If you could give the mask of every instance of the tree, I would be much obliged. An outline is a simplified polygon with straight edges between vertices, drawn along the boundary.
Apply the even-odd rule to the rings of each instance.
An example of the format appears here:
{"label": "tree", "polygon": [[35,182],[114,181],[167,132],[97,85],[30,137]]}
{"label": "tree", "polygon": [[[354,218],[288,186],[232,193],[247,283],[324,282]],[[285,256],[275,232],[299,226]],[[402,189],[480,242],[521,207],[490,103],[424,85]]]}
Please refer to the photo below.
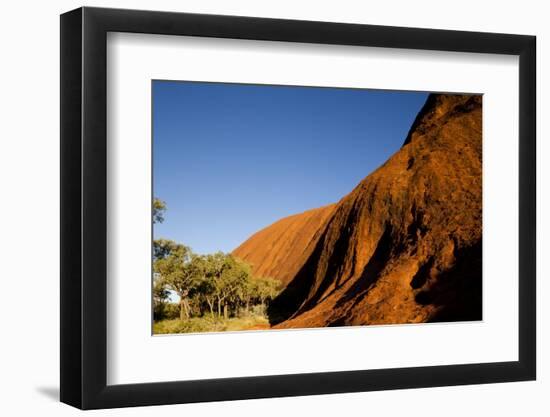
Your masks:
{"label": "tree", "polygon": [[[165,284],[158,273],[153,273],[153,305],[154,317],[160,317],[164,315],[164,308],[169,297],[169,292],[166,288]],[[176,243],[168,240],[161,239],[153,241],[153,259],[156,260],[166,257],[170,252],[170,250],[175,248]],[[153,223],[162,223],[164,219],[163,215],[166,209],[166,204],[158,198],[154,198],[153,203]]]}
{"label": "tree", "polygon": [[228,267],[222,273],[219,290],[223,300],[224,316],[227,319],[229,315],[229,307],[233,306],[234,310],[242,300],[242,296],[251,279],[251,273],[249,265],[236,259],[230,255],[227,255],[227,263]]}
{"label": "tree", "polygon": [[[171,240],[167,239],[157,239],[153,241],[153,259],[154,261],[165,258],[171,254],[171,253],[177,249],[177,247],[181,245]],[[189,249],[190,252],[190,248]]]}
{"label": "tree", "polygon": [[212,286],[208,298],[210,306],[213,299],[216,303],[218,316],[222,317],[222,308],[223,308],[223,317],[228,318],[229,314],[229,308],[231,305],[235,306],[240,300],[239,296],[243,293],[242,289],[251,278],[250,267],[246,264],[236,259],[233,256],[219,252],[204,256],[206,270],[205,271],[206,279],[210,281]]}
{"label": "tree", "polygon": [[154,198],[153,201],[152,207],[153,211],[153,223],[162,223],[164,220],[164,214],[166,210],[166,203],[158,198]]}
{"label": "tree", "polygon": [[202,257],[203,267],[203,275],[200,281],[197,286],[197,290],[195,295],[203,302],[207,305],[209,310],[212,317],[215,315],[214,310],[216,299],[216,290],[215,283],[211,276],[208,275],[208,265],[206,262],[205,257]]}
{"label": "tree", "polygon": [[257,295],[261,305],[265,307],[267,303],[271,302],[280,292],[281,282],[278,280],[270,278],[256,278],[257,291]]}
{"label": "tree", "polygon": [[[192,315],[202,317],[209,312],[212,317],[222,317],[226,319],[233,315],[237,315],[243,308],[248,314],[251,305],[261,305],[265,308],[268,303],[280,293],[280,281],[269,278],[253,278],[249,264],[234,257],[230,254],[219,252],[213,254],[201,255],[194,254],[189,247],[167,239],[156,239],[153,245],[153,264],[154,268],[153,283],[154,316],[156,320],[166,318],[168,313],[172,317],[179,312],[180,320],[188,319]],[[174,292],[180,297],[178,306],[169,303],[170,290]]]}
{"label": "tree", "polygon": [[209,299],[217,302],[217,312],[218,316],[221,316],[221,310],[223,299],[220,289],[222,286],[222,275],[224,271],[228,266],[227,260],[227,256],[221,252],[217,252],[213,254],[204,255],[205,267],[205,278],[210,281],[211,281],[212,289]]}
{"label": "tree", "polygon": [[180,298],[180,319],[183,320],[190,317],[189,301],[188,298],[192,292],[197,286],[204,273],[198,260],[197,255],[193,254],[189,247],[170,241],[163,240],[164,245],[159,245],[159,253],[161,254],[154,262],[154,272],[159,274],[161,282],[166,288],[175,292]]}
{"label": "tree", "polygon": [[253,278],[246,280],[246,281],[239,289],[239,297],[244,305],[246,314],[248,314],[250,310],[250,305],[255,299],[258,292],[258,287],[256,282]]}
{"label": "tree", "polygon": [[[166,286],[166,284],[159,272],[153,272],[153,308],[155,320],[164,318],[165,309],[170,293]],[[153,240],[153,264],[155,269],[155,263],[157,260],[166,258],[171,252],[177,248],[177,243],[170,240],[162,239]]]}
{"label": "tree", "polygon": [[165,308],[170,295],[164,284],[160,278],[162,277],[157,273],[153,273],[153,312],[155,320],[159,320],[165,317]]}

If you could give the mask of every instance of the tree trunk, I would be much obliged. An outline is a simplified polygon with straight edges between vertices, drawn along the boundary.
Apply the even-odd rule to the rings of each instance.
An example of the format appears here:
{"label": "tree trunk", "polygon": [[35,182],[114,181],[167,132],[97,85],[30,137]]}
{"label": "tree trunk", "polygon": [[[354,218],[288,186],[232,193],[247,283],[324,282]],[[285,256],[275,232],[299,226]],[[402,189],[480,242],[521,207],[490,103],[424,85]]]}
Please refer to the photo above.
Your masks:
{"label": "tree trunk", "polygon": [[187,312],[185,303],[183,298],[181,298],[180,301],[180,320],[182,320],[182,321],[186,319],[186,316],[188,319],[188,312]]}
{"label": "tree trunk", "polygon": [[182,320],[182,321],[189,318],[189,311],[187,307],[187,303],[185,298],[180,298],[180,320]]}
{"label": "tree trunk", "polygon": [[228,307],[227,303],[224,303],[224,318],[227,319],[228,319]]}
{"label": "tree trunk", "polygon": [[191,311],[188,299],[186,297],[184,300],[184,304],[186,316],[189,320],[191,313],[190,315]]}
{"label": "tree trunk", "polygon": [[219,298],[218,297],[217,308],[218,317],[221,317],[221,299]]}
{"label": "tree trunk", "polygon": [[209,300],[207,300],[207,302],[209,306],[211,316],[214,317],[214,312],[213,301]]}

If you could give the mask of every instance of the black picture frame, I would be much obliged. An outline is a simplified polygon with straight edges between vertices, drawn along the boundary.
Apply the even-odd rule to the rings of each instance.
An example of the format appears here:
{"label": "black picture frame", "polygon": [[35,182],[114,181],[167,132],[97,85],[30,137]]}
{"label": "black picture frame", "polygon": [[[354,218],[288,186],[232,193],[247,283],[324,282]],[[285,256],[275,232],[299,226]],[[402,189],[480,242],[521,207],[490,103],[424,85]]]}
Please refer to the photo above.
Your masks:
{"label": "black picture frame", "polygon": [[[535,265],[536,247],[536,38],[532,36],[288,20],[84,7],[61,15],[61,348],[61,401],[79,408],[88,409],[336,393],[534,380],[536,376],[536,303]],[[519,325],[519,361],[506,362],[264,376],[107,386],[107,303],[106,249],[107,241],[107,180],[106,41],[108,32],[121,32],[329,44],[515,55],[519,56]]]}

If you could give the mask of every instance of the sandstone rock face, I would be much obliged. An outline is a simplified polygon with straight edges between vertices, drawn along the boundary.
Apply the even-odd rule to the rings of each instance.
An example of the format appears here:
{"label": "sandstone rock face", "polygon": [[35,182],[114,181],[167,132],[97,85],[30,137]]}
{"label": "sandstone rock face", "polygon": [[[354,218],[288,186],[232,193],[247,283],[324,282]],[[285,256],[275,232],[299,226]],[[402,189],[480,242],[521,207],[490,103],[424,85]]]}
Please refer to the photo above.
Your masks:
{"label": "sandstone rock face", "polygon": [[335,205],[333,204],[281,219],[270,226],[260,231],[255,234],[233,251],[234,255],[252,264],[254,275],[258,276],[277,278],[286,286],[294,277],[319,239],[327,221],[333,213]]}
{"label": "sandstone rock face", "polygon": [[401,149],[337,203],[283,219],[257,233],[235,250],[234,254],[252,264],[255,273],[279,279],[287,286],[270,307],[270,319],[276,328],[284,328],[474,320],[480,320],[482,308],[482,96],[432,94],[417,117]]}

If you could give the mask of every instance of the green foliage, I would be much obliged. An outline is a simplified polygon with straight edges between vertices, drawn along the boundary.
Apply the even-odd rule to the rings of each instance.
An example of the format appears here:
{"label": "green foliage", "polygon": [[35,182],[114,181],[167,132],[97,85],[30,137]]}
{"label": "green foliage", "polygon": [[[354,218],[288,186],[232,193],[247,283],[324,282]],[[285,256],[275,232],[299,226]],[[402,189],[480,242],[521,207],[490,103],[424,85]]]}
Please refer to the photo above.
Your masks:
{"label": "green foliage", "polygon": [[269,278],[257,278],[256,283],[257,287],[256,292],[257,297],[260,299],[261,304],[265,304],[266,302],[270,302],[280,293],[281,289],[281,285],[280,281],[275,279]]}
{"label": "green foliage", "polygon": [[154,272],[160,276],[159,282],[164,285],[170,290],[174,291],[181,297],[186,297],[198,283],[198,279],[203,275],[199,264],[196,260],[197,256],[193,254],[189,248],[183,245],[174,243],[170,248],[167,254],[157,258],[154,263]]}
{"label": "green foliage", "polygon": [[190,250],[187,246],[168,241],[163,241],[154,246],[160,249],[154,251],[155,260],[154,263],[154,272],[158,277],[158,285],[175,292],[180,298],[180,318],[190,318],[190,309],[188,297],[191,297],[193,291],[197,289],[204,274],[202,260]]}
{"label": "green foliage", "polygon": [[161,303],[154,303],[153,311],[154,317],[155,322],[163,320],[168,320],[179,319],[180,315],[180,308],[179,304],[167,302]]}
{"label": "green foliage", "polygon": [[178,244],[172,240],[164,239],[158,239],[153,241],[153,259],[156,260],[165,258],[177,249]]}
{"label": "green foliage", "polygon": [[164,214],[166,210],[166,203],[158,198],[154,198],[153,201],[152,207],[153,211],[153,223],[162,223],[164,220]]}
{"label": "green foliage", "polygon": [[[153,301],[154,319],[158,323],[159,332],[175,333],[197,331],[219,331],[222,322],[225,323],[234,318],[252,317],[251,310],[263,315],[267,306],[280,292],[280,282],[270,278],[254,278],[249,264],[232,256],[221,252],[205,255],[194,254],[188,246],[166,239],[158,239],[153,242]],[[162,222],[165,205],[162,201],[154,199],[154,222]],[[169,302],[171,292],[178,294],[179,304]],[[210,330],[199,330],[203,327]],[[159,324],[162,319],[164,324]]]}
{"label": "green foliage", "polygon": [[194,254],[189,247],[167,240],[155,240],[154,245],[154,278],[153,293],[155,313],[155,320],[174,318],[173,310],[168,314],[166,305],[170,292],[175,292],[179,297],[179,320],[185,322],[194,317],[208,317],[216,320],[249,315],[252,307],[261,306],[254,311],[264,314],[265,308],[280,292],[280,282],[274,279],[253,277],[250,265],[228,254],[218,252],[213,254],[203,255]]}
{"label": "green foliage", "polygon": [[154,320],[159,320],[163,319],[168,318],[167,313],[167,308],[170,304],[168,302],[170,293],[164,285],[159,278],[158,274],[155,274],[153,284],[153,308]]}

